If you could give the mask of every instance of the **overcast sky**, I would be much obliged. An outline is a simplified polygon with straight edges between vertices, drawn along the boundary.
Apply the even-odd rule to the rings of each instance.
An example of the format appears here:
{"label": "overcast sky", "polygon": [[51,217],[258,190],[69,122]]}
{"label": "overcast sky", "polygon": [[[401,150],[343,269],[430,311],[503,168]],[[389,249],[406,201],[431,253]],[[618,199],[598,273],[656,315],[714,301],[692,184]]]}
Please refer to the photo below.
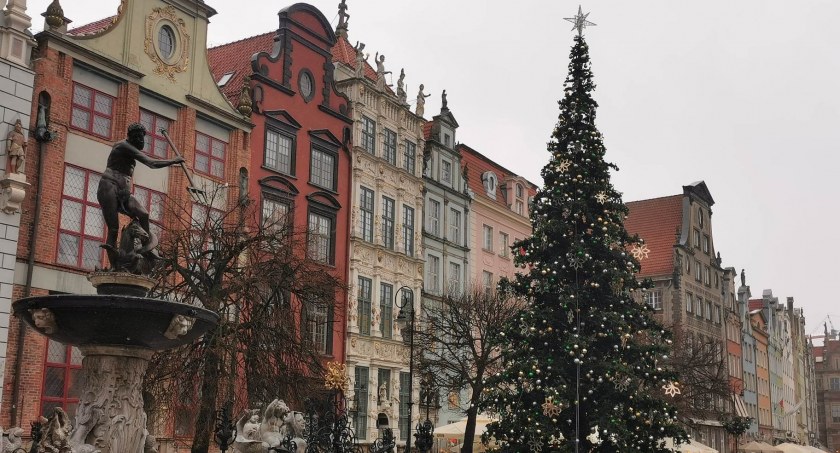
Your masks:
{"label": "overcast sky", "polygon": [[[702,2],[591,0],[580,3],[596,26],[586,30],[597,89],[598,127],[604,135],[608,159],[621,167],[612,180],[626,202],[681,193],[682,185],[705,179],[715,200],[712,217],[715,245],[726,267],[745,268],[753,297],[760,297],[763,289],[770,289],[783,301],[791,295],[805,311],[809,333],[820,334],[827,314],[840,329],[840,308],[835,295],[840,243],[834,236],[839,222],[836,179],[840,138],[840,31],[840,3],[836,0],[708,0]],[[579,2],[552,0],[509,2],[482,0],[349,0],[349,39],[366,43],[368,51],[386,55],[386,69],[397,73],[404,66],[410,100],[421,82],[432,95],[425,104],[428,118],[439,110],[441,89],[447,89],[449,106],[460,124],[457,139],[540,185],[539,171],[549,158],[545,148],[556,119],[573,36],[570,24],[562,19],[576,14]],[[205,1],[219,11],[210,21],[209,45],[217,45],[276,29],[276,11],[291,4],[281,0]],[[65,13],[77,26],[115,13],[119,0],[62,0]],[[42,13],[50,0],[29,0],[34,31],[43,29]],[[333,24],[337,24],[337,0],[312,0]]]}

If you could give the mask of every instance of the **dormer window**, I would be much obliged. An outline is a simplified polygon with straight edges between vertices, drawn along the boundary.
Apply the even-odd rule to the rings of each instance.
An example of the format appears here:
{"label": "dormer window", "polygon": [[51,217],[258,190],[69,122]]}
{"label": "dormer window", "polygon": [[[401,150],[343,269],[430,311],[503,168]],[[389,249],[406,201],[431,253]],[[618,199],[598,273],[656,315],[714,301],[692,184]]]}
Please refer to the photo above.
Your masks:
{"label": "dormer window", "polygon": [[224,87],[231,79],[234,74],[234,72],[230,72],[225,74],[218,80],[217,85],[220,87]]}
{"label": "dormer window", "polygon": [[496,199],[497,185],[498,180],[496,175],[492,171],[488,171],[481,175],[484,188],[486,192],[487,196],[494,200]]}
{"label": "dormer window", "polygon": [[444,137],[444,145],[448,147],[450,146],[450,143],[451,139],[449,134],[445,132]]}

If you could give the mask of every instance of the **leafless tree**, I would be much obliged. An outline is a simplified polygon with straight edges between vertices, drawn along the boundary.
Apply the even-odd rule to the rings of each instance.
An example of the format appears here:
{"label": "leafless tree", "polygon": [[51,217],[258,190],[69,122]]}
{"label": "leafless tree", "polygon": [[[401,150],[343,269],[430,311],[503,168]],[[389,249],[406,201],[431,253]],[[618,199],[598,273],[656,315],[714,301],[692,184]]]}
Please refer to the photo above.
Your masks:
{"label": "leafless tree", "polygon": [[517,315],[522,302],[504,293],[498,293],[480,288],[474,288],[461,294],[450,294],[429,303],[423,303],[422,326],[418,328],[415,337],[417,360],[420,364],[421,375],[428,394],[437,395],[438,389],[457,393],[465,389],[469,392],[468,405],[465,411],[467,418],[462,452],[471,453],[475,434],[477,414],[477,404],[484,389],[486,377],[496,372],[502,361],[499,350],[494,343],[494,337],[512,317]]}
{"label": "leafless tree", "polygon": [[693,335],[680,326],[672,327],[674,345],[672,355],[669,359],[669,366],[678,371],[681,393],[674,396],[673,401],[683,422],[693,426],[692,420],[719,420],[727,415],[733,391],[730,383],[726,360],[726,355],[723,344],[715,339],[697,334]]}
{"label": "leafless tree", "polygon": [[344,300],[341,282],[317,262],[306,256],[306,232],[302,226],[294,227],[283,215],[254,208],[255,203],[244,201],[221,211],[197,204],[172,209],[170,226],[162,235],[160,254],[164,257],[157,271],[161,282],[153,291],[153,296],[199,306],[218,313],[221,318],[219,325],[194,344],[157,354],[148,369],[143,392],[153,419],[165,425],[173,424],[177,435],[192,435],[192,453],[205,453],[210,449],[215,411],[224,403],[235,401],[235,410],[240,411],[249,405],[256,406],[278,397],[298,403],[318,388],[323,369],[322,355],[334,323],[344,323],[332,314],[343,313],[336,301]]}

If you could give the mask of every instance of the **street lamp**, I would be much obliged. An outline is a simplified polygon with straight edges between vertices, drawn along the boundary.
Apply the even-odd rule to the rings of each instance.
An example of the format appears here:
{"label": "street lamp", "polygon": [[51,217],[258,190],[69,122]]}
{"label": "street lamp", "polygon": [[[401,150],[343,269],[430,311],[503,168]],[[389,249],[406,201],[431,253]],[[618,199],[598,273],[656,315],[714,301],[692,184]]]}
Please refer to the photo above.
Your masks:
{"label": "street lamp", "polygon": [[[400,326],[401,331],[404,335],[406,325],[408,324],[409,336],[409,383],[408,420],[408,432],[406,438],[406,452],[411,453],[411,447],[412,407],[413,405],[413,371],[414,349],[415,312],[413,300],[413,290],[408,286],[402,286],[395,292],[395,304],[399,311],[396,321]],[[404,290],[408,290],[400,300],[399,294]],[[408,314],[405,313],[408,309]]]}

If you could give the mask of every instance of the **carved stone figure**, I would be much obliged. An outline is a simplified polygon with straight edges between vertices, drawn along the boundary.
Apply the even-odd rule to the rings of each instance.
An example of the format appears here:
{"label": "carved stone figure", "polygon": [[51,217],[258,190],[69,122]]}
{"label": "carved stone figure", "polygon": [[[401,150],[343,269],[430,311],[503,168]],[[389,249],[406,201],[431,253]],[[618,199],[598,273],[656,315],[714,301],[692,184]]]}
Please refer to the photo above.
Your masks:
{"label": "carved stone figure", "polygon": [[442,98],[441,103],[441,110],[448,110],[448,106],[447,95],[445,88],[442,92],[441,97]]}
{"label": "carved stone figure", "polygon": [[432,94],[423,94],[424,84],[420,84],[416,101],[415,112],[416,115],[422,117],[424,113],[425,99]]}
{"label": "carved stone figure", "polygon": [[153,266],[157,258],[156,254],[152,252],[157,245],[157,239],[156,235],[148,233],[143,229],[138,220],[132,220],[129,224],[124,227],[120,235],[120,240],[115,259],[112,263],[112,267],[119,270],[136,274],[148,274]]}
{"label": "carved stone figure", "polygon": [[346,12],[348,8],[346,4],[346,0],[343,0],[339,3],[338,8],[339,22],[336,29],[346,29],[348,25],[349,14]]}
{"label": "carved stone figure", "polygon": [[283,436],[280,431],[281,426],[286,416],[290,411],[288,407],[283,400],[275,399],[266,408],[263,415],[263,419],[260,425],[260,439],[270,447],[275,447],[281,444],[283,440]]}
{"label": "carved stone figure", "polygon": [[0,438],[0,442],[2,442],[2,453],[12,453],[16,450],[22,447],[22,437],[24,430],[18,427],[14,427],[9,430],[7,434],[8,438]]}
{"label": "carved stone figure", "polygon": [[25,169],[25,155],[27,147],[27,142],[26,138],[23,134],[22,124],[19,118],[15,123],[13,129],[7,134],[7,153],[9,156],[9,160],[8,173],[24,173]]}
{"label": "carved stone figure", "polygon": [[365,55],[364,52],[365,44],[357,41],[356,45],[354,48],[356,52],[356,56],[355,61],[356,65],[355,70],[355,77],[360,78],[364,77],[366,64],[367,59],[369,55]]}
{"label": "carved stone figure", "polygon": [[295,444],[298,453],[305,452],[307,444],[304,439],[305,421],[302,413],[290,411],[284,401],[276,399],[266,407],[260,420],[259,410],[248,410],[237,420],[237,436],[233,444],[235,451],[242,453],[266,453],[277,447],[281,446],[286,439],[290,438]]}
{"label": "carved stone figure", "polygon": [[387,395],[387,384],[383,382],[379,387],[378,390],[378,400],[379,404],[387,404],[388,400]]}
{"label": "carved stone figure", "polygon": [[[144,139],[147,132],[144,126],[139,123],[133,123],[128,128],[127,139],[119,142],[114,145],[108,157],[105,170],[100,180],[97,193],[97,199],[101,207],[107,230],[107,237],[106,242],[102,247],[106,249],[110,265],[113,271],[125,270],[117,267],[119,252],[117,248],[117,239],[119,228],[119,214],[122,213],[139,222],[142,229],[149,237],[153,238],[153,234],[150,230],[149,215],[145,208],[131,195],[132,181],[134,169],[138,161],[151,168],[162,168],[177,164],[184,161],[182,157],[177,157],[173,159],[153,159],[141,151],[145,143]],[[153,249],[143,251],[144,256],[149,253],[149,257],[157,256]],[[155,239],[149,239],[151,243],[157,243]]]}
{"label": "carved stone figure", "polygon": [[54,314],[49,308],[42,308],[38,309],[31,309],[30,312],[33,319],[33,322],[38,329],[42,330],[44,334],[50,335],[54,333],[57,329],[56,319]]}
{"label": "carved stone figure", "polygon": [[407,102],[407,95],[405,90],[405,86],[404,82],[405,76],[404,68],[401,68],[400,75],[397,82],[397,90],[396,94],[401,104],[405,105]]}
{"label": "carved stone figure", "polygon": [[167,338],[173,340],[185,335],[189,332],[194,324],[195,320],[194,318],[179,314],[173,315],[173,317],[164,335]]}
{"label": "carved stone figure", "polygon": [[379,55],[377,51],[375,56],[375,60],[377,68],[377,78],[376,82],[378,90],[384,90],[386,84],[385,81],[385,74],[391,74],[391,71],[385,71],[384,63],[385,59],[385,55]]}
{"label": "carved stone figure", "polygon": [[53,413],[49,418],[47,423],[42,432],[42,436],[36,448],[36,453],[73,453],[69,443],[69,435],[71,428],[67,415],[61,407],[55,407]]}

